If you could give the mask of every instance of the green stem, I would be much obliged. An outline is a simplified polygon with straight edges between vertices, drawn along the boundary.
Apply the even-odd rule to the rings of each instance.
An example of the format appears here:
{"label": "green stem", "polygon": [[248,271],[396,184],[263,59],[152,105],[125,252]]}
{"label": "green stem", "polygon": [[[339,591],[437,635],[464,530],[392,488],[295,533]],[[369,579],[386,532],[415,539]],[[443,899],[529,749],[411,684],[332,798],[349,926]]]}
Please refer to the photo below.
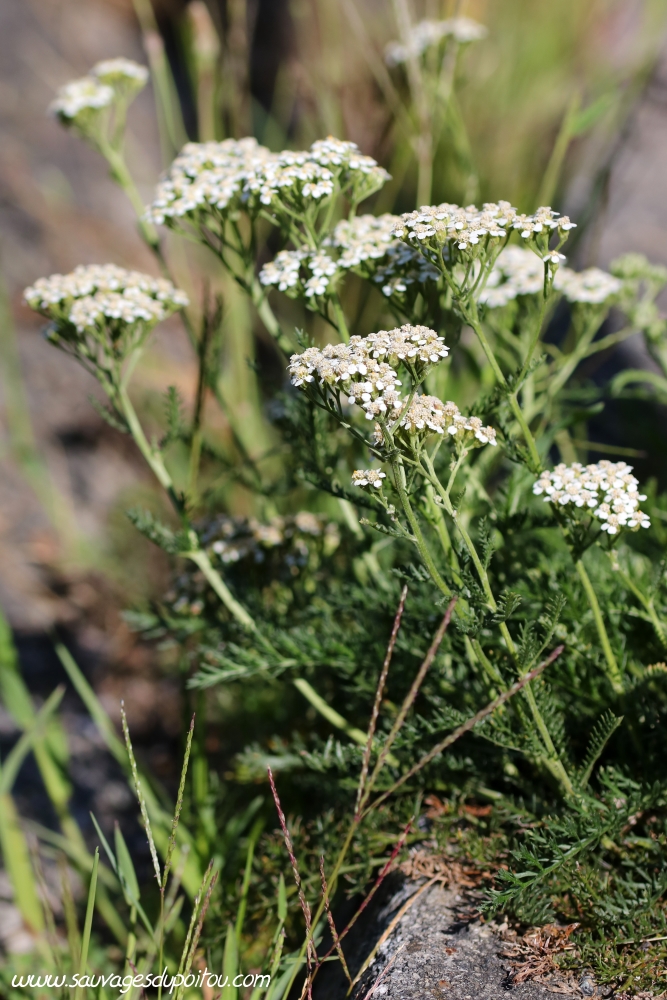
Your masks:
{"label": "green stem", "polygon": [[[516,392],[509,392],[508,400],[513,413],[521,429],[535,467],[534,471],[539,472],[542,467],[541,459],[535,441],[519,403]],[[507,387],[507,381],[499,366],[489,342],[478,319],[469,314],[464,317],[476,334],[498,381],[502,386]]]}
{"label": "green stem", "polygon": [[340,301],[338,295],[334,294],[331,298],[331,301],[338,331],[342,341],[349,344],[350,334]]}
{"label": "green stem", "polygon": [[[296,678],[293,682],[296,688],[323,717],[335,727],[341,730],[351,739],[359,745],[365,747],[368,741],[368,734],[353,726],[324,700],[313,688],[308,681],[302,678]],[[392,766],[398,766],[398,760],[390,754],[387,760]]]}
{"label": "green stem", "polygon": [[609,552],[613,570],[618,573],[624,583],[632,592],[643,606],[649,617],[659,640],[662,646],[667,648],[667,632],[663,624],[658,617],[653,601],[644,594],[631,578],[620,566],[615,552]]}
{"label": "green stem", "polygon": [[161,252],[159,246],[159,238],[156,230],[152,223],[148,222],[144,219],[145,206],[123,157],[122,153],[106,144],[100,149],[109,166],[112,178],[122,189],[130,201],[136,213],[138,225],[143,239],[151,249],[155,252],[162,263]]}
{"label": "green stem", "polygon": [[[425,462],[431,481],[441,498],[446,511],[452,518],[464,542],[476,569],[490,609],[495,613],[498,607],[492,590],[487,572],[465,527],[461,522],[453,508],[449,496],[436,475],[431,459],[426,455]],[[523,690],[532,715],[541,737],[546,751],[545,763],[568,795],[574,795],[574,788],[561,761],[537,702],[531,685],[527,684]],[[506,622],[500,622],[499,628],[511,657],[518,666],[518,652]],[[482,652],[481,663],[495,675],[495,671]],[[480,656],[481,648],[475,652]]]}
{"label": "green stem", "polygon": [[252,275],[250,279],[245,282],[245,287],[265,327],[282,352],[288,357],[293,353],[294,346],[283,331],[277,318],[270,305],[265,291],[256,276]]}
{"label": "green stem", "polygon": [[436,585],[446,597],[451,597],[452,593],[440,574],[434,562],[424,538],[417,518],[410,503],[405,484],[405,474],[402,465],[394,458],[391,463],[396,487],[399,495],[404,512],[412,530],[417,547],[431,577]]}
{"label": "green stem", "polygon": [[178,497],[171,477],[159,452],[150,445],[144,433],[133,406],[125,389],[121,387],[118,391],[118,399],[132,436],[152,471],[169,496],[175,509],[188,528],[192,550],[182,553],[199,567],[214,591],[236,620],[245,628],[251,631],[257,631],[257,626],[247,611],[233,596],[220,575],[212,565],[206,551],[200,548],[196,533],[190,527],[185,516],[182,500]]}
{"label": "green stem", "polygon": [[[257,625],[246,609],[234,598],[220,575],[211,564],[209,557],[205,550],[198,547],[183,554],[197,565],[214,591],[236,620],[247,630],[253,632],[257,632]],[[195,545],[199,545],[195,532],[191,531],[191,536]]]}
{"label": "green stem", "polygon": [[621,672],[612,649],[597,597],[591,581],[581,558],[576,561],[577,571],[585,591],[594,619],[607,664],[607,674],[614,690],[621,695],[624,691],[624,687]]}

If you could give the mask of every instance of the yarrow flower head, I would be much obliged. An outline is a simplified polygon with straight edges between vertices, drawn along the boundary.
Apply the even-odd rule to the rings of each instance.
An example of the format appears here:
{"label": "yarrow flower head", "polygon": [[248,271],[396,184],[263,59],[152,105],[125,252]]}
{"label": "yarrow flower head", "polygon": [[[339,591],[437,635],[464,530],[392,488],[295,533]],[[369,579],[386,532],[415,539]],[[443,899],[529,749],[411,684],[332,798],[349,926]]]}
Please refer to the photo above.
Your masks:
{"label": "yarrow flower head", "polygon": [[308,300],[316,300],[325,296],[334,290],[333,280],[339,271],[338,262],[324,252],[319,253],[306,249],[292,251],[286,250],[279,252],[274,259],[263,267],[259,275],[260,282],[266,286],[274,286],[292,298],[304,298]]}
{"label": "yarrow flower head", "polygon": [[484,426],[480,418],[461,414],[459,408],[451,401],[443,402],[436,397],[428,395],[416,395],[400,421],[400,427],[406,430],[408,434],[424,437],[432,433],[445,434],[455,439],[459,447],[473,447],[488,444],[495,447],[497,443],[495,429],[489,426]]}
{"label": "yarrow flower head", "polygon": [[592,267],[580,272],[575,272],[569,269],[563,269],[558,286],[565,296],[571,303],[599,305],[607,302],[619,294],[623,286],[622,282],[612,275],[596,267]]}
{"label": "yarrow flower head", "polygon": [[591,513],[602,522],[601,529],[611,535],[617,534],[621,529],[637,530],[641,527],[647,528],[651,525],[649,516],[639,508],[640,502],[646,499],[646,495],[640,494],[638,481],[632,474],[632,467],[624,462],[614,462],[603,460],[595,464],[583,465],[577,462],[569,466],[563,463],[557,465],[553,471],[544,471],[533,487],[533,494],[538,495],[545,494],[543,501],[556,504],[572,513],[578,509],[585,513]]}
{"label": "yarrow flower head", "polygon": [[328,345],[322,349],[312,347],[300,354],[293,355],[288,366],[292,384],[307,391],[311,384],[320,392],[345,392],[349,403],[360,405],[365,411],[368,420],[399,411],[402,405],[400,393],[396,388],[402,384],[397,375],[397,367],[402,363],[417,381],[421,381],[432,367],[448,355],[448,350],[442,338],[427,327],[405,325],[389,331],[379,331],[366,337],[352,336],[348,344]]}
{"label": "yarrow flower head", "polygon": [[119,57],[100,61],[91,69],[91,74],[104,84],[109,85],[121,95],[128,96],[139,92],[146,84],[149,78],[149,72],[147,67],[127,58]]}
{"label": "yarrow flower head", "polygon": [[379,470],[372,469],[370,470],[355,470],[352,474],[352,484],[360,488],[369,487],[376,489],[381,489],[383,485],[382,481],[386,478],[386,474]]}
{"label": "yarrow flower head", "polygon": [[364,215],[339,222],[327,243],[340,251],[338,266],[343,269],[349,269],[381,286],[382,293],[387,297],[400,296],[407,292],[409,286],[432,280],[438,281],[438,270],[422,256],[418,249],[401,242],[395,238],[394,232],[401,218],[387,213],[380,216]]}
{"label": "yarrow flower head", "polygon": [[165,179],[158,186],[155,199],[145,215],[153,223],[175,226],[188,222],[198,224],[211,214],[221,219],[243,208],[254,216],[263,208],[268,209],[278,222],[293,219],[292,212],[301,213],[331,197],[338,188],[355,204],[383,185],[389,176],[372,158],[362,155],[355,144],[330,138],[313,143],[309,151],[283,151],[275,154],[250,137],[239,140],[227,139],[222,142],[188,143],[172,164]]}
{"label": "yarrow flower head", "polygon": [[70,125],[74,124],[82,128],[89,128],[94,120],[99,116],[102,111],[112,105],[115,97],[113,88],[100,80],[91,76],[87,76],[67,83],[59,89],[56,96],[49,109],[63,124]]}
{"label": "yarrow flower head", "polygon": [[464,44],[484,38],[488,34],[485,26],[471,19],[464,17],[456,17],[440,21],[428,20],[423,20],[412,26],[409,38],[405,44],[398,42],[390,42],[385,49],[385,60],[389,66],[395,66],[408,62],[410,58],[422,56],[428,49],[439,44],[444,38],[451,37],[460,44]]}
{"label": "yarrow flower head", "polygon": [[86,363],[92,362],[106,369],[105,352],[118,361],[142,342],[155,325],[189,303],[186,294],[175,288],[170,281],[108,264],[80,266],[67,276],[58,274],[39,279],[24,291],[25,300],[33,308],[52,322],[46,334],[55,344],[69,350]]}
{"label": "yarrow flower head", "polygon": [[[521,247],[509,246],[501,251],[478,299],[490,309],[503,307],[518,297],[541,294],[544,286],[544,263],[531,251]],[[617,278],[597,268],[590,268],[578,273],[567,267],[559,266],[553,277],[553,288],[561,293],[573,304],[604,304],[622,290],[622,282]],[[562,254],[558,254],[559,262],[565,259]]]}

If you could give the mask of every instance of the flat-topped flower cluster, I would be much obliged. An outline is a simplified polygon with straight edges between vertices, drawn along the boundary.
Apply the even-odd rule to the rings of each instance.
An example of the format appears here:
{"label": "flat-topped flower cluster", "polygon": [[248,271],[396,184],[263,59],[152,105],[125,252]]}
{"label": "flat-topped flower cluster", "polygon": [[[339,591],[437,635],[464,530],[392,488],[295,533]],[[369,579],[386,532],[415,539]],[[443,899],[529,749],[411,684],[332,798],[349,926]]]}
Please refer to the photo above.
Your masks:
{"label": "flat-topped flower cluster", "polygon": [[410,285],[439,280],[439,272],[419,251],[394,238],[394,230],[400,221],[398,216],[387,214],[377,217],[367,214],[340,221],[328,238],[323,241],[323,249],[315,250],[304,247],[298,249],[280,251],[273,260],[264,265],[259,274],[260,282],[266,286],[273,286],[293,298],[309,298],[328,294],[335,286],[335,280],[339,275],[351,271],[381,286],[382,293],[387,297],[406,292]]}
{"label": "flat-topped flower cluster", "polygon": [[509,202],[501,201],[497,203],[484,203],[481,209],[474,205],[463,207],[453,204],[444,203],[440,205],[424,206],[415,211],[403,214],[394,231],[398,238],[419,244],[429,243],[440,247],[447,242],[460,251],[468,251],[487,238],[493,245],[507,239],[512,230],[518,230],[522,238],[529,240],[546,237],[556,231],[560,234],[566,233],[576,225],[566,216],[561,216],[549,207],[541,207],[532,215],[519,214]]}
{"label": "flat-topped flower cluster", "polygon": [[288,369],[293,385],[307,389],[312,382],[318,387],[346,393],[349,404],[357,404],[364,408],[368,420],[400,411],[403,404],[400,393],[396,387],[402,385],[396,370],[401,363],[407,368],[416,383],[420,382],[431,368],[449,354],[443,338],[427,327],[406,325],[399,328],[372,333],[365,337],[353,336],[347,344],[326,345],[323,349],[312,347],[291,357]]}
{"label": "flat-topped flower cluster", "polygon": [[385,60],[389,66],[396,66],[408,62],[411,57],[420,57],[430,48],[440,43],[443,39],[451,37],[461,45],[484,38],[488,32],[485,26],[467,17],[459,16],[439,21],[426,19],[412,25],[407,43],[391,42],[385,47]]}
{"label": "flat-topped flower cluster", "polygon": [[443,402],[438,398],[430,395],[416,395],[412,400],[406,412],[398,424],[411,435],[425,436],[429,433],[444,434],[456,439],[457,444],[473,446],[489,444],[496,447],[497,442],[495,428],[485,425],[479,417],[463,415],[456,404],[451,401]]}
{"label": "flat-topped flower cluster", "polygon": [[614,462],[604,460],[585,466],[577,462],[569,466],[563,463],[557,465],[553,471],[544,471],[533,487],[533,494],[538,495],[546,494],[543,500],[563,507],[585,509],[603,522],[600,528],[611,535],[618,533],[621,528],[637,529],[650,527],[650,517],[639,508],[640,502],[646,499],[646,495],[639,493],[639,482],[632,474],[633,467],[624,462]]}
{"label": "flat-topped flower cluster", "polygon": [[[491,309],[504,307],[519,297],[541,294],[544,286],[544,262],[531,251],[517,246],[508,246],[501,251],[479,296],[479,301]],[[623,281],[598,268],[592,267],[580,272],[561,266],[553,275],[553,288],[561,292],[572,304],[603,304],[621,291]]]}
{"label": "flat-topped flower cluster", "polygon": [[144,87],[148,79],[149,73],[146,67],[129,59],[123,58],[98,61],[87,76],[70,81],[59,89],[56,97],[48,109],[65,124],[84,125],[87,118],[94,117],[105,108],[111,107],[117,97],[131,97]]}
{"label": "flat-topped flower cluster", "polygon": [[360,488],[369,487],[377,489],[381,489],[383,485],[383,481],[386,477],[385,473],[376,469],[370,469],[368,470],[355,470],[352,474],[352,484]]}
{"label": "flat-topped flower cluster", "polygon": [[57,324],[71,324],[80,332],[110,323],[115,327],[121,325],[151,327],[188,304],[188,296],[164,278],[155,278],[140,272],[127,270],[112,264],[80,266],[67,275],[56,274],[38,280],[24,291],[25,300],[34,309]]}
{"label": "flat-topped flower cluster", "polygon": [[155,198],[145,217],[156,224],[176,225],[179,219],[196,220],[201,213],[213,212],[223,216],[243,208],[255,216],[263,207],[278,213],[282,210],[300,213],[310,204],[321,202],[339,189],[353,202],[360,201],[385,183],[389,176],[371,157],[361,154],[356,144],[331,137],[314,142],[308,151],[283,151],[275,154],[249,137],[240,140],[228,139],[221,142],[188,143],[172,164],[165,179],[158,186]]}

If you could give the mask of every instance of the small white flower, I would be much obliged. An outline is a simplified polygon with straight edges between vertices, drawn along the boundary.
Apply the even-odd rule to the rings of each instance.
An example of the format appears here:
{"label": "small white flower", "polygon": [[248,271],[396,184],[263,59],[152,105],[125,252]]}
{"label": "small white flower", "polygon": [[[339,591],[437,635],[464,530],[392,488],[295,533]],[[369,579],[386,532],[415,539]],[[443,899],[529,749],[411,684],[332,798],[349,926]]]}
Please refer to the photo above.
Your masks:
{"label": "small white flower", "polygon": [[112,104],[115,96],[113,89],[109,86],[92,77],[86,77],[71,81],[59,89],[56,97],[49,107],[50,112],[66,122],[73,122],[85,112],[98,112]]}

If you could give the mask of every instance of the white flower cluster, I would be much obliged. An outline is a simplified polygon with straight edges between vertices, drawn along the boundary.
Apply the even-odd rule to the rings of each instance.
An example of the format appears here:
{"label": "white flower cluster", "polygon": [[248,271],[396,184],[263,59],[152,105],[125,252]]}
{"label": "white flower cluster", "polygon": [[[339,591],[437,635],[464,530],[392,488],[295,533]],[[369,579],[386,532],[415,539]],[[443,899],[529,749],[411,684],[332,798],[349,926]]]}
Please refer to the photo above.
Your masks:
{"label": "white flower cluster", "polygon": [[460,44],[468,43],[484,38],[487,33],[486,27],[471,19],[464,17],[456,17],[439,21],[429,20],[423,20],[412,26],[408,43],[390,42],[385,49],[385,59],[388,65],[395,66],[406,62],[413,56],[421,56],[431,47],[439,44],[443,38],[452,37]]}
{"label": "white flower cluster", "polygon": [[394,231],[396,224],[400,221],[398,217],[387,213],[380,216],[367,214],[340,221],[336,226],[328,243],[340,250],[339,266],[348,269],[357,268],[369,261],[379,260],[385,256],[390,245],[395,244]]}
{"label": "white flower cluster", "polygon": [[577,462],[569,466],[561,462],[552,472],[544,471],[533,487],[533,494],[538,495],[546,494],[543,500],[566,507],[584,508],[591,511],[602,522],[601,529],[611,535],[617,534],[622,527],[636,530],[640,527],[648,528],[651,524],[648,515],[639,509],[639,503],[647,498],[638,492],[638,481],[632,474],[632,467],[624,462],[603,461],[585,466]]}
{"label": "white flower cluster", "polygon": [[[543,290],[544,276],[544,263],[532,251],[519,247],[508,246],[502,250],[490,274],[485,287],[479,296],[479,301],[485,303],[488,308],[501,308],[519,296],[540,294]],[[560,267],[554,274],[553,287],[564,294],[570,302],[602,304],[622,289],[622,281],[597,268],[590,268],[578,273],[566,267]]]}
{"label": "white flower cluster", "polygon": [[139,90],[148,82],[149,72],[147,67],[132,60],[123,57],[101,60],[92,69],[92,75],[104,83],[111,85],[129,85],[132,89]]}
{"label": "white flower cluster", "polygon": [[567,216],[559,217],[558,213],[549,208],[539,208],[534,215],[520,215],[509,202],[501,201],[497,203],[485,203],[480,211],[474,204],[463,208],[457,205],[444,203],[437,206],[424,206],[414,212],[403,214],[393,233],[400,239],[416,241],[417,245],[425,243],[440,246],[449,241],[457,250],[470,250],[486,238],[495,243],[507,239],[510,230],[517,229],[524,239],[534,239],[544,234],[548,236],[553,231],[566,232],[575,226]]}
{"label": "white flower cluster", "polygon": [[592,267],[579,272],[575,272],[567,268],[562,269],[556,276],[559,280],[555,284],[571,303],[592,304],[603,304],[621,291],[623,284],[618,278],[596,267]]}
{"label": "white flower cluster", "polygon": [[334,260],[325,252],[315,252],[308,249],[301,249],[292,251],[286,250],[279,252],[274,259],[263,267],[259,275],[260,282],[266,286],[274,286],[292,298],[303,296],[307,299],[327,295],[332,280],[338,271],[338,262]]}
{"label": "white flower cluster", "polygon": [[436,397],[428,395],[416,395],[399,423],[410,435],[430,433],[446,434],[457,439],[460,444],[483,445],[489,444],[496,447],[497,442],[495,429],[489,426],[484,426],[480,418],[462,415],[455,403],[449,401],[444,403]]}
{"label": "white flower cluster", "polygon": [[256,213],[263,205],[277,215],[284,211],[303,212],[306,206],[331,196],[338,187],[353,201],[361,200],[384,183],[390,177],[372,158],[361,154],[355,144],[331,138],[314,142],[308,152],[284,151],[274,154],[250,137],[239,140],[228,139],[222,142],[188,143],[173,163],[166,178],[158,185],[155,199],[147,211],[147,218],[157,224],[175,224],[175,220],[185,218],[196,219],[201,212],[224,213],[242,208]]}
{"label": "white flower cluster", "polygon": [[71,322],[80,332],[109,320],[128,325],[142,324],[152,326],[188,303],[187,295],[174,287],[170,280],[155,278],[137,271],[129,271],[112,264],[80,266],[68,275],[57,274],[38,280],[24,291],[25,300],[32,308],[53,320]]}
{"label": "white flower cluster", "polygon": [[117,96],[128,95],[138,92],[147,82],[149,74],[146,67],[131,60],[122,57],[98,62],[87,76],[70,81],[59,89],[48,110],[66,124],[87,125],[105,108],[112,106]]}
{"label": "white flower cluster", "polygon": [[378,470],[373,469],[369,470],[355,470],[352,474],[352,484],[360,488],[367,487],[371,487],[377,489],[381,489],[383,485],[382,480],[386,478],[386,474]]}
{"label": "white flower cluster", "polygon": [[364,215],[339,222],[335,228],[329,243],[341,251],[337,262],[340,268],[353,270],[380,285],[383,293],[386,297],[406,292],[409,285],[439,279],[438,270],[426,260],[418,250],[396,239],[394,232],[401,219],[388,213],[380,216]]}
{"label": "white flower cluster", "polygon": [[115,97],[115,93],[112,87],[91,76],[71,81],[59,88],[56,97],[50,105],[49,111],[66,123],[71,123],[80,117],[84,113],[96,113],[113,104]]}
{"label": "white flower cluster", "polygon": [[306,387],[317,380],[319,385],[345,391],[349,404],[359,404],[365,411],[368,420],[400,411],[402,403],[400,394],[396,387],[402,385],[397,376],[396,368],[400,362],[410,368],[416,378],[421,379],[431,367],[447,356],[448,350],[442,338],[426,327],[406,325],[393,330],[373,333],[364,338],[354,335],[348,344],[327,345],[322,350],[313,347],[292,356],[288,368],[293,385]]}

